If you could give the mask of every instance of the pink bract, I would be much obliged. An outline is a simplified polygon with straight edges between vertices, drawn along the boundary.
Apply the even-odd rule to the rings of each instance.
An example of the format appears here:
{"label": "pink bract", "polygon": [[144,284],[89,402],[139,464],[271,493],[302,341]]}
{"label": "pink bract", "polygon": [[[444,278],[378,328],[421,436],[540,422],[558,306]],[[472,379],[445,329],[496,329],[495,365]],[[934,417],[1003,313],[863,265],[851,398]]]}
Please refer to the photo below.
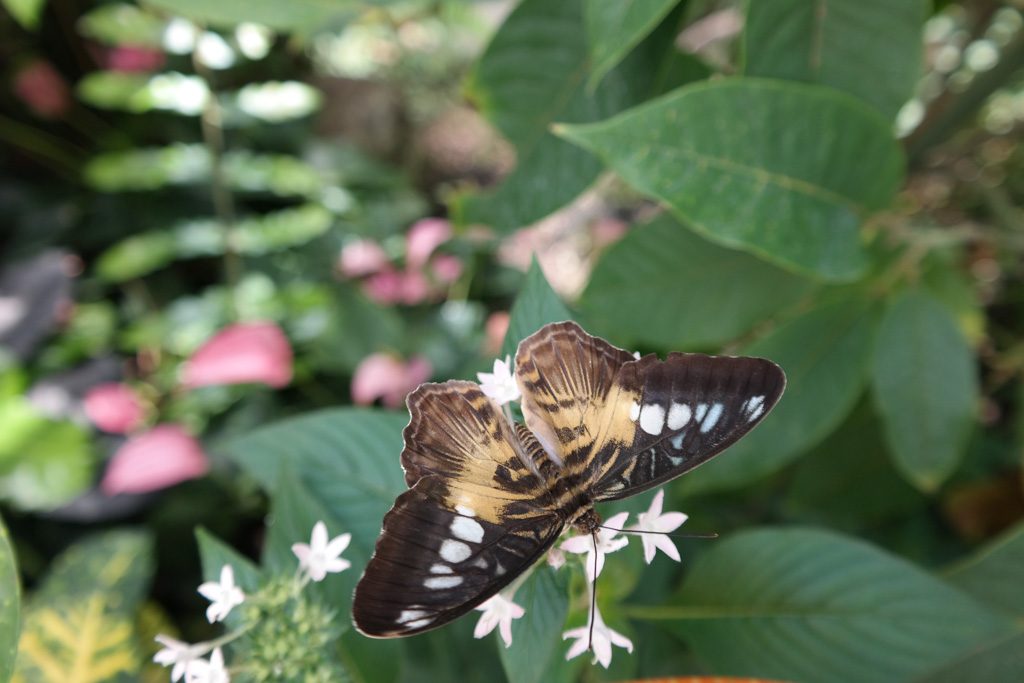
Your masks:
{"label": "pink bract", "polygon": [[165,55],[159,51],[139,46],[124,45],[111,48],[107,53],[104,61],[108,70],[123,72],[148,72],[156,70],[162,67],[166,60]]}
{"label": "pink bract", "polygon": [[20,69],[14,79],[13,88],[15,94],[37,115],[44,118],[59,118],[67,112],[72,102],[69,88],[63,77],[48,61],[36,59]]}
{"label": "pink bract", "polygon": [[338,267],[343,276],[350,278],[357,278],[376,273],[386,268],[390,264],[387,255],[382,247],[377,242],[367,239],[352,242],[343,247],[338,262]]}
{"label": "pink bract", "polygon": [[391,354],[377,353],[364,358],[356,369],[352,382],[352,397],[354,404],[369,405],[380,398],[384,405],[394,408],[401,406],[406,395],[430,377],[433,371],[431,364],[425,358],[415,357],[406,363]]}
{"label": "pink bract", "polygon": [[162,489],[186,480],[202,476],[209,470],[208,460],[198,441],[186,432],[179,424],[164,424],[130,439],[116,451],[109,464],[101,484],[102,490],[109,495],[124,493],[142,493]]}
{"label": "pink bract", "polygon": [[452,235],[451,223],[444,219],[434,218],[420,219],[411,226],[406,236],[406,264],[411,269],[419,269],[423,267],[437,247],[450,239]]}
{"label": "pink bract", "polygon": [[228,325],[200,347],[185,364],[182,373],[182,381],[185,386],[191,388],[214,385],[224,385],[248,383],[261,383],[277,388],[285,386],[291,381],[293,369],[293,353],[287,338],[278,326],[270,322],[252,322]]}
{"label": "pink bract", "polygon": [[98,385],[90,389],[84,399],[84,408],[86,415],[95,426],[104,431],[112,433],[127,433],[139,426],[145,417],[145,409],[137,393],[128,386],[120,383],[111,382]]}

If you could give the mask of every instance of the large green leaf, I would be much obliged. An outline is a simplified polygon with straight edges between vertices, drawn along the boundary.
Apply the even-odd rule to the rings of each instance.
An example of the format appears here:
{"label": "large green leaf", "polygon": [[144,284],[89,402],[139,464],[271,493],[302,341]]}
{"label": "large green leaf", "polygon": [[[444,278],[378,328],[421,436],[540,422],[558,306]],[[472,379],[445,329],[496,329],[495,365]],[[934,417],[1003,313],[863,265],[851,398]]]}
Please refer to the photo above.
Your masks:
{"label": "large green leaf", "polygon": [[946,575],[949,580],[978,599],[995,608],[1001,609],[1024,617],[1024,591],[1021,583],[1024,576],[1024,521],[1005,533],[965,560],[955,565]]}
{"label": "large green leaf", "polygon": [[695,62],[675,59],[674,26],[659,27],[629,55],[623,63],[607,74],[596,91],[590,93],[585,84],[590,60],[584,25],[583,0],[523,0],[506,19],[467,80],[467,94],[516,149],[516,169],[497,190],[459,198],[455,208],[461,221],[486,223],[504,232],[536,221],[566,204],[592,183],[601,171],[600,163],[584,151],[552,135],[549,129],[553,121],[584,122],[601,120],[658,92],[664,87],[707,75]]}
{"label": "large green leaf", "polygon": [[717,674],[758,676],[795,681],[894,681],[907,679],[1010,630],[1010,622],[989,611],[974,600],[910,564],[865,543],[823,531],[799,528],[786,530],[766,529],[743,532],[718,543],[696,561],[675,605],[634,611],[638,614],[672,620],[669,627],[684,638]]}
{"label": "large green leaf", "polygon": [[596,124],[557,126],[559,134],[600,156],[615,171],[636,188],[667,203],[685,223],[716,242],[757,253],[788,268],[830,280],[851,280],[863,272],[867,261],[857,232],[862,216],[888,205],[901,181],[903,160],[886,120],[847,94],[814,86],[757,79],[735,78],[683,87],[663,97]]}
{"label": "large green leaf", "polygon": [[549,285],[538,262],[534,259],[527,274],[526,281],[515,301],[511,310],[509,325],[503,345],[501,356],[514,355],[521,341],[547,323],[571,320],[573,317],[562,301]]}
{"label": "large green leaf", "polygon": [[0,518],[0,683],[6,683],[13,672],[20,630],[20,607],[21,591],[15,556],[6,527]]}
{"label": "large green leaf", "polygon": [[136,611],[147,590],[152,573],[152,546],[147,536],[137,532],[115,531],[94,536],[74,545],[55,561],[48,576],[29,601],[24,620],[14,678],[14,683],[96,683],[137,681],[143,658],[138,645],[134,622]]}
{"label": "large green leaf", "polygon": [[513,601],[523,607],[525,612],[523,617],[512,622],[512,645],[507,648],[499,641],[498,645],[502,663],[510,683],[540,683],[545,681],[566,680],[564,676],[558,676],[562,661],[562,646],[561,635],[568,611],[568,571],[556,572],[541,564],[516,591]]}
{"label": "large green leaf", "polygon": [[744,35],[745,75],[788,79],[823,84],[846,91],[868,102],[891,119],[912,95],[921,71],[922,29],[930,4],[927,0],[774,0],[767,2],[748,0]]}
{"label": "large green leaf", "polygon": [[978,383],[974,355],[951,312],[925,291],[915,289],[903,293],[890,305],[881,323],[877,338],[872,369],[874,395],[885,426],[885,433],[897,466],[912,483],[926,491],[934,490],[954,469],[960,460],[976,411],[978,400]]}
{"label": "large green leaf", "polygon": [[916,683],[961,683],[965,681],[983,681],[987,683],[1018,683],[1024,679],[1024,633],[1019,632],[993,641],[962,656],[930,672],[921,678],[915,679]]}
{"label": "large green leaf", "polygon": [[254,592],[259,589],[263,581],[262,570],[249,559],[201,527],[194,531],[200,555],[203,577],[205,581],[219,581],[221,569],[226,565],[230,565],[233,570],[236,583],[246,592]]}
{"label": "large green leaf", "polygon": [[314,412],[295,418],[283,420],[227,442],[224,447],[227,454],[247,471],[268,491],[274,491],[288,466],[299,481],[340,526],[330,530],[333,534],[352,532],[353,540],[347,555],[353,558],[353,572],[362,572],[357,559],[370,556],[380,529],[381,520],[399,493],[405,490],[404,477],[399,461],[402,444],[401,432],[408,419],[407,414],[356,408],[342,408]]}
{"label": "large green leaf", "polygon": [[592,64],[589,84],[592,88],[613,68],[645,37],[649,34],[680,0],[628,0],[624,2],[608,2],[604,0],[584,0],[584,16]]}
{"label": "large green leaf", "polygon": [[33,32],[38,26],[40,17],[45,6],[46,0],[2,0],[2,4],[9,14],[24,28]]}
{"label": "large green leaf", "polygon": [[810,283],[740,251],[722,248],[698,237],[669,215],[663,215],[649,224],[633,229],[602,256],[579,302],[581,316],[595,328],[590,331],[615,339],[619,344],[634,348],[643,344],[670,349],[686,349],[718,345],[735,338],[782,307],[792,304],[810,289]]}
{"label": "large green leaf", "polygon": [[817,308],[782,326],[743,350],[744,354],[768,358],[780,364],[787,374],[787,388],[779,404],[763,423],[726,452],[683,479],[688,492],[735,487],[764,476],[784,466],[820,441],[841,423],[854,406],[864,387],[876,317],[872,308],[858,299],[846,299]]}
{"label": "large green leaf", "polygon": [[222,0],[212,3],[205,0],[143,0],[146,4],[205,23],[225,28],[230,28],[242,23],[253,22],[284,31],[312,31],[316,29],[324,30],[338,26],[364,6],[372,4],[383,4],[382,0],[292,0],[283,3],[278,0]]}
{"label": "large green leaf", "polygon": [[79,18],[77,24],[78,31],[84,36],[108,45],[129,45],[159,49],[163,48],[163,37],[169,22],[157,12],[124,2],[114,2],[93,7]]}

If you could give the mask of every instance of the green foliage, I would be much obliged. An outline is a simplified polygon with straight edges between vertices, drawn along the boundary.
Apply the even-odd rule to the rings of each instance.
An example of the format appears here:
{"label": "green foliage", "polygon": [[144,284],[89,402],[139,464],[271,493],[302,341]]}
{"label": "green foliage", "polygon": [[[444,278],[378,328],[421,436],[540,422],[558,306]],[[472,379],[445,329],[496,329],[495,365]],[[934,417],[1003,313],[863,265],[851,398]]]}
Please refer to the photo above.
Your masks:
{"label": "green foliage", "polygon": [[1019,617],[1024,615],[1024,596],[1020,590],[1020,578],[1024,569],[1024,524],[1020,523],[953,567],[947,574],[948,579],[963,590],[995,609],[1002,610]]}
{"label": "green foliage", "polygon": [[527,274],[525,283],[511,310],[509,327],[505,337],[501,353],[502,358],[506,355],[514,356],[520,342],[545,324],[573,319],[572,315],[547,281],[538,262],[534,259]]}
{"label": "green foliage", "polygon": [[[503,667],[510,683],[539,683],[543,681],[561,681],[570,680],[563,664],[560,641],[555,636],[561,632],[568,613],[568,572],[556,572],[541,564],[515,592],[515,602],[523,607],[529,616],[514,620],[512,624],[512,646],[507,648],[500,641],[498,645]],[[491,637],[498,639],[497,632]]]}
{"label": "green foliage", "polygon": [[552,3],[545,0],[525,0],[502,25],[467,81],[468,95],[516,149],[517,169],[505,179],[497,191],[468,196],[457,206],[466,222],[485,222],[505,232],[537,220],[566,204],[594,181],[602,168],[590,155],[551,134],[550,125],[556,121],[580,123],[603,119],[660,91],[667,84],[659,80],[659,64],[673,58],[672,32],[657,31],[626,60],[607,75],[594,93],[587,90],[585,80],[589,58],[586,36],[582,30],[583,2],[579,0]]}
{"label": "green foliage", "polygon": [[14,668],[20,630],[21,590],[15,556],[7,529],[0,518],[0,681],[7,682],[10,678]]}
{"label": "green foliage", "polygon": [[921,71],[921,53],[919,38],[928,7],[928,0],[833,0],[825,4],[806,2],[802,0],[777,0],[770,2],[747,1],[744,37],[745,75],[818,83],[852,93],[876,108],[890,120],[912,95]]}
{"label": "green foliage", "polygon": [[657,609],[660,617],[680,620],[672,624],[717,674],[773,677],[790,680],[829,680],[833,681],[906,680],[980,644],[1007,635],[1011,624],[962,594],[911,565],[863,543],[825,532],[801,529],[773,530],[746,531],[719,543],[697,561],[675,605]]}
{"label": "green foliage", "polygon": [[787,390],[769,418],[756,430],[729,450],[728,456],[715,459],[684,479],[689,491],[734,487],[750,482],[778,470],[816,444],[839,425],[856,403],[864,387],[869,363],[876,316],[872,306],[856,298],[845,299],[814,309],[779,327],[743,349],[744,354],[769,358],[781,365],[787,375]]}
{"label": "green foliage", "polygon": [[270,0],[226,0],[212,4],[203,0],[145,0],[146,4],[176,14],[186,16],[199,22],[227,28],[246,22],[253,22],[284,31],[308,32],[337,26],[352,16],[361,5],[371,3],[376,0],[369,0],[365,3],[352,0],[292,0],[285,4]]}
{"label": "green foliage", "polygon": [[643,0],[625,3],[609,3],[598,0],[584,0],[584,16],[592,64],[588,86],[592,88],[613,68],[623,59],[625,55],[650,33],[665,16],[678,4],[678,0]]}
{"label": "green foliage", "polygon": [[722,248],[702,239],[667,214],[646,225],[634,227],[622,240],[612,245],[599,261],[579,302],[581,315],[593,333],[605,335],[630,348],[646,344],[658,348],[691,349],[717,346],[733,340],[776,312],[794,304],[811,290],[811,284],[743,252]]}
{"label": "green foliage", "polygon": [[152,547],[148,537],[140,532],[114,531],[97,535],[75,544],[57,559],[45,580],[30,598],[26,607],[13,682],[18,683],[93,683],[136,680],[143,661],[134,626],[135,615],[147,590],[153,570]]}
{"label": "green foliage", "polygon": [[872,370],[874,394],[882,415],[887,439],[898,465],[911,482],[924,490],[934,490],[953,470],[959,461],[976,412],[978,389],[973,353],[948,309],[926,293],[919,290],[911,290],[897,297],[883,317],[878,334]]}
{"label": "green foliage", "polygon": [[1018,632],[996,641],[990,645],[965,654],[961,657],[931,672],[917,680],[921,683],[956,683],[967,680],[981,680],[991,683],[1014,683],[1024,678],[1024,633]]}
{"label": "green foliage", "polygon": [[[167,20],[156,13],[139,6],[122,2],[113,2],[95,7],[83,15],[78,22],[78,29],[83,35],[108,45],[127,44],[152,48],[161,48],[163,35],[167,27]],[[129,74],[124,74],[125,78],[130,78]]]}
{"label": "green foliage", "polygon": [[[883,120],[848,97],[813,87],[756,79],[732,79],[690,86],[595,125],[559,125],[559,134],[600,156],[632,186],[667,203],[680,219],[708,238],[726,246],[742,248],[791,269],[828,280],[851,280],[863,272],[867,263],[858,234],[861,214],[886,207],[903,177],[901,154]],[[759,112],[757,117],[746,116],[751,110]],[[831,133],[841,127],[843,136]]]}
{"label": "green foliage", "polygon": [[7,12],[20,24],[26,29],[31,30],[35,30],[38,26],[41,14],[46,5],[46,0],[3,0],[3,5]]}

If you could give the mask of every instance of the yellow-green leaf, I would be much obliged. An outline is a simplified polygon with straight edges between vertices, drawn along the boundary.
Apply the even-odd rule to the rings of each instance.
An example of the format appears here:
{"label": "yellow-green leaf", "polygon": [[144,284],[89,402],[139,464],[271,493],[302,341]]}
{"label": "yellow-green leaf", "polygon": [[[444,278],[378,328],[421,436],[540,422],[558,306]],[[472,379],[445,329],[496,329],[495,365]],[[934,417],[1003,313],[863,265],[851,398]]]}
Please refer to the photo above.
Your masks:
{"label": "yellow-green leaf", "polygon": [[0,683],[9,680],[13,669],[20,625],[20,587],[15,557],[6,528],[0,518]]}

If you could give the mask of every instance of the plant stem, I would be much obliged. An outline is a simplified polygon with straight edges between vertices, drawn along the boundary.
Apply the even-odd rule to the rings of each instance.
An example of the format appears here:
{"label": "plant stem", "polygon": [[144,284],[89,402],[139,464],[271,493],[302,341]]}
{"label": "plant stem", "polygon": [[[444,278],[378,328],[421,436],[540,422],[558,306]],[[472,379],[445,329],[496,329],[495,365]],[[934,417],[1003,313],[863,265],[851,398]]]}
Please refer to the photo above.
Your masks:
{"label": "plant stem", "polygon": [[[193,65],[196,72],[208,86],[209,94],[200,117],[203,139],[210,156],[211,172],[211,190],[214,209],[222,231],[224,250],[223,264],[225,281],[229,289],[229,299],[234,310],[234,291],[241,277],[242,263],[234,244],[235,212],[233,198],[227,180],[223,161],[225,146],[223,131],[223,113],[214,86],[212,72],[193,51]],[[237,309],[232,311],[237,317]]]}

